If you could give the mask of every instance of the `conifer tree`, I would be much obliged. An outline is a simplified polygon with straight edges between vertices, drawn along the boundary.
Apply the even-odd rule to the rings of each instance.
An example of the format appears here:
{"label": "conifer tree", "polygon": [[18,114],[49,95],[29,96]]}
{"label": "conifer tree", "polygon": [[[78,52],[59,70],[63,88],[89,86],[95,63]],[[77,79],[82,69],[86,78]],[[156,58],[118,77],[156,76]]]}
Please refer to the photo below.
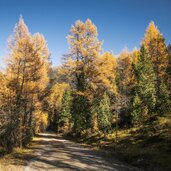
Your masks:
{"label": "conifer tree", "polygon": [[43,114],[41,101],[43,100],[44,92],[49,80],[48,78],[49,62],[49,51],[47,47],[46,41],[42,35],[38,33],[32,36],[29,32],[22,16],[19,21],[14,30],[14,34],[12,38],[9,42],[9,59],[7,62],[6,76],[8,89],[14,92],[14,96],[11,97],[13,104],[11,111],[11,118],[15,118],[12,123],[13,127],[12,133],[13,137],[11,139],[15,139],[15,145],[21,147],[26,144],[30,141],[33,134],[41,124],[43,120],[42,117],[46,114]]}
{"label": "conifer tree", "polygon": [[[168,103],[171,103],[171,46],[169,43],[168,47],[169,59],[169,63],[166,71],[167,73],[167,78],[168,76],[167,81],[167,85],[168,89],[169,99],[170,102]],[[171,106],[170,109],[171,111]]]}
{"label": "conifer tree", "polygon": [[143,112],[141,108],[142,102],[138,94],[136,92],[135,94],[132,98],[131,105],[131,118],[130,116],[131,124],[133,125],[137,125],[141,123],[140,119],[141,119],[142,112]]}
{"label": "conifer tree", "polygon": [[106,92],[105,92],[103,96],[101,101],[100,101],[98,113],[98,121],[99,129],[105,133],[107,133],[110,129],[111,131],[112,116],[110,108],[110,100]]}
{"label": "conifer tree", "polygon": [[96,95],[98,96],[95,96],[91,104],[90,113],[91,111],[90,125],[91,123],[91,132],[94,133],[99,130],[98,123],[98,117],[99,103],[100,99],[99,101],[99,94]]}
{"label": "conifer tree", "polygon": [[90,105],[88,99],[83,95],[77,94],[73,97],[72,114],[74,125],[73,129],[75,133],[76,132],[79,135],[81,135],[81,132],[86,129],[89,128],[90,128],[90,120],[91,116],[90,109]]}
{"label": "conifer tree", "polygon": [[[113,103],[115,103],[116,102],[114,97],[116,96],[117,92],[116,78],[117,62],[115,56],[108,52],[107,52],[98,58],[98,60],[96,64],[95,64],[98,70],[96,78],[93,80],[92,85],[93,83],[92,89],[94,90],[93,95],[93,99],[91,102],[91,131],[94,132],[97,130],[98,130],[98,120],[97,116],[99,104],[99,102],[102,97],[104,93],[105,90],[106,92],[106,93],[110,94]],[[113,106],[111,103],[111,110],[115,108]]]}
{"label": "conifer tree", "polygon": [[67,89],[66,89],[63,95],[61,107],[61,112],[59,116],[59,125],[64,126],[66,125],[68,128],[69,130],[71,127],[71,107],[72,103],[71,94],[71,90]]}
{"label": "conifer tree", "polygon": [[165,83],[161,82],[160,84],[160,88],[159,86],[160,90],[158,96],[158,103],[155,105],[157,105],[156,108],[158,109],[157,114],[158,112],[161,116],[162,115],[170,111],[171,110],[170,103],[169,95],[169,91]]}
{"label": "conifer tree", "polygon": [[[145,49],[143,45],[140,50],[140,52],[139,59],[137,63],[134,67],[134,70],[137,81],[137,84],[135,88],[135,96],[133,96],[132,104],[132,109],[131,116],[135,116],[136,117],[132,120],[138,120],[137,118],[139,117],[140,120],[140,118],[139,114],[141,113],[142,115],[141,117],[147,117],[153,113],[156,103],[156,78],[152,64],[149,56],[146,49]],[[137,109],[137,107],[139,108],[141,109]]]}
{"label": "conifer tree", "polygon": [[[163,102],[165,101],[161,99],[161,95],[160,95],[164,90],[160,89],[164,87],[161,85],[166,82],[168,82],[168,76],[166,71],[168,67],[169,61],[169,57],[167,49],[164,38],[158,29],[155,25],[154,22],[151,22],[148,27],[144,38],[142,42],[143,46],[144,45],[148,52],[152,62],[155,74],[156,74],[156,95],[157,93],[156,102],[156,112],[158,112],[160,113],[163,103],[162,105],[162,100]],[[164,98],[166,98],[167,94],[166,93]]]}
{"label": "conifer tree", "polygon": [[77,20],[74,26],[72,26],[70,35],[68,36],[68,40],[70,47],[70,53],[69,57],[71,57],[75,62],[75,66],[73,71],[74,79],[73,81],[75,85],[74,87],[75,91],[75,95],[73,97],[73,107],[74,127],[75,129],[78,133],[87,128],[91,125],[89,124],[90,120],[90,105],[93,98],[94,86],[94,82],[96,79],[97,74],[98,76],[98,71],[96,65],[98,57],[98,55],[101,49],[101,41],[100,43],[97,37],[97,35],[98,35],[96,26],[88,19],[85,23],[81,21]]}

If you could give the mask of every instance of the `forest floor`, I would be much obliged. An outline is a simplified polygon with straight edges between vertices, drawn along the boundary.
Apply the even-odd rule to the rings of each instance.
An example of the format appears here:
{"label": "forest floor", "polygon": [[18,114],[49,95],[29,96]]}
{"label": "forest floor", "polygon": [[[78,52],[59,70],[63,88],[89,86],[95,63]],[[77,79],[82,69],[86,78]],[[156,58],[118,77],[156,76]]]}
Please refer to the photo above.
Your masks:
{"label": "forest floor", "polygon": [[101,149],[105,151],[112,156],[114,156],[119,160],[125,162],[129,164],[147,171],[171,171],[171,114],[166,115],[168,116],[158,117],[151,123],[151,121],[146,123],[143,125],[135,128],[125,129],[118,129],[117,134],[117,140],[116,137],[116,132],[114,132],[105,136],[101,132],[97,132],[93,135],[87,133],[80,138],[71,135],[67,135],[66,138],[76,142],[85,144],[89,146],[97,149]]}
{"label": "forest floor", "polygon": [[93,149],[83,145],[79,145],[79,144],[62,138],[52,133],[43,133],[45,134],[40,134],[35,137],[31,145],[27,149],[21,150],[15,150],[12,154],[4,156],[3,158],[0,158],[0,171],[46,171],[44,170],[51,171],[63,171],[67,170],[82,171],[91,171],[95,170],[100,171],[119,171],[140,170],[133,167],[123,163],[119,161],[115,158],[109,154],[102,151]]}

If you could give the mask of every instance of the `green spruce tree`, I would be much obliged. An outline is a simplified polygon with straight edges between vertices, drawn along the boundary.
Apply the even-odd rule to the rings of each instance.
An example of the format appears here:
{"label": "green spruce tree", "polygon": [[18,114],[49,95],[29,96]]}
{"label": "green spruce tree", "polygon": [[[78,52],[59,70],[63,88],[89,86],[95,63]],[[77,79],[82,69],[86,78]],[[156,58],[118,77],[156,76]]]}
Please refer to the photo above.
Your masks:
{"label": "green spruce tree", "polygon": [[131,120],[132,125],[138,125],[140,122],[140,117],[142,112],[141,107],[142,102],[138,94],[137,93],[133,96],[131,105],[132,105]]}
{"label": "green spruce tree", "polygon": [[[140,116],[142,121],[143,120],[143,116],[147,117],[147,116],[152,114],[154,111],[154,110],[156,103],[156,88],[155,90],[156,82],[156,77],[154,71],[153,66],[149,57],[148,53],[144,47],[143,45],[140,50],[139,60],[138,61],[136,65],[134,65],[134,70],[135,76],[137,80],[137,84],[135,88],[135,96],[133,97],[132,104],[131,103],[132,109],[131,116],[135,116],[137,118],[132,118],[132,123],[135,124],[134,122],[136,119],[136,122],[140,121]],[[136,108],[138,107],[139,109]]]}
{"label": "green spruce tree", "polygon": [[100,101],[98,113],[98,121],[99,129],[104,133],[110,132],[108,131],[111,129],[112,117],[112,116],[110,108],[110,100],[106,92],[105,92],[103,96],[101,101]]}
{"label": "green spruce tree", "polygon": [[61,111],[59,118],[59,125],[61,126],[65,126],[65,125],[69,128],[70,128],[71,120],[71,105],[72,101],[71,94],[71,90],[67,89],[66,89],[63,96],[62,100]]}
{"label": "green spruce tree", "polygon": [[84,95],[75,94],[75,97],[73,99],[72,112],[72,116],[74,124],[74,128],[73,128],[75,133],[79,136],[80,136],[82,131],[90,127],[90,121],[89,123],[90,119],[90,107],[89,103],[87,99]]}
{"label": "green spruce tree", "polygon": [[169,92],[165,83],[163,82],[161,82],[160,85],[158,95],[158,99],[156,105],[157,113],[160,115],[164,114],[170,111],[170,103],[169,96]]}

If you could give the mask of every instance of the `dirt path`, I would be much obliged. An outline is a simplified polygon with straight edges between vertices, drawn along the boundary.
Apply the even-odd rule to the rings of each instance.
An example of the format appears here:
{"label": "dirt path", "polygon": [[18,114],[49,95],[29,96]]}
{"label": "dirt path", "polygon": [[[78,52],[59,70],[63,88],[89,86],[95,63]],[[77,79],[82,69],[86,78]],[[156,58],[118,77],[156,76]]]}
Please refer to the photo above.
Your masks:
{"label": "dirt path", "polygon": [[24,171],[40,171],[38,170],[45,171],[63,171],[67,170],[82,171],[89,171],[93,170],[104,171],[108,171],[113,170],[111,171],[120,170],[118,171],[126,170],[124,171],[132,170],[136,170],[128,166],[124,165],[117,161],[110,162],[105,160],[104,159],[97,151],[94,151],[77,144],[70,141],[59,138],[54,134],[47,133],[45,134],[40,134],[38,140],[37,139],[39,145],[38,146],[36,150],[36,157],[32,159],[29,163],[27,167],[25,167]]}
{"label": "dirt path", "polygon": [[[33,147],[34,153],[31,158],[31,160],[26,158],[26,164],[18,166],[16,162],[15,163],[14,161],[12,165],[7,166],[4,170],[0,167],[0,171],[55,171],[70,171],[68,170],[77,171],[121,171],[138,170],[118,161],[115,159],[108,158],[105,156],[100,152],[86,148],[78,144],[58,137],[54,134],[50,133],[45,133],[43,134],[39,134],[39,136],[34,139],[35,146]],[[23,156],[20,158],[23,159]]]}

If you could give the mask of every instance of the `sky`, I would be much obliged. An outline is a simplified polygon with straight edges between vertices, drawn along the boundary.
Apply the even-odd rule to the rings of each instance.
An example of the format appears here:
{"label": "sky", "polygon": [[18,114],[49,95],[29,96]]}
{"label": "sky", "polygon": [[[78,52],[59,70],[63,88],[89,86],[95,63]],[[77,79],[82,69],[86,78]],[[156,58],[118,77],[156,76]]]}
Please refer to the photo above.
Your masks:
{"label": "sky", "polygon": [[88,17],[97,26],[99,40],[103,41],[103,51],[111,51],[115,54],[119,54],[126,46],[130,51],[136,47],[138,47],[144,35],[146,28],[150,21],[154,21],[164,36],[167,44],[171,42],[171,0],[0,0],[0,63],[2,63],[3,59],[7,54],[7,40],[10,35],[12,35],[14,26],[18,22],[20,15],[22,15],[29,30],[32,34],[38,32],[42,33],[47,41],[51,54],[51,59],[53,66],[61,65],[61,57],[69,51],[66,37],[69,33],[69,31],[74,22],[79,19],[85,21]]}

